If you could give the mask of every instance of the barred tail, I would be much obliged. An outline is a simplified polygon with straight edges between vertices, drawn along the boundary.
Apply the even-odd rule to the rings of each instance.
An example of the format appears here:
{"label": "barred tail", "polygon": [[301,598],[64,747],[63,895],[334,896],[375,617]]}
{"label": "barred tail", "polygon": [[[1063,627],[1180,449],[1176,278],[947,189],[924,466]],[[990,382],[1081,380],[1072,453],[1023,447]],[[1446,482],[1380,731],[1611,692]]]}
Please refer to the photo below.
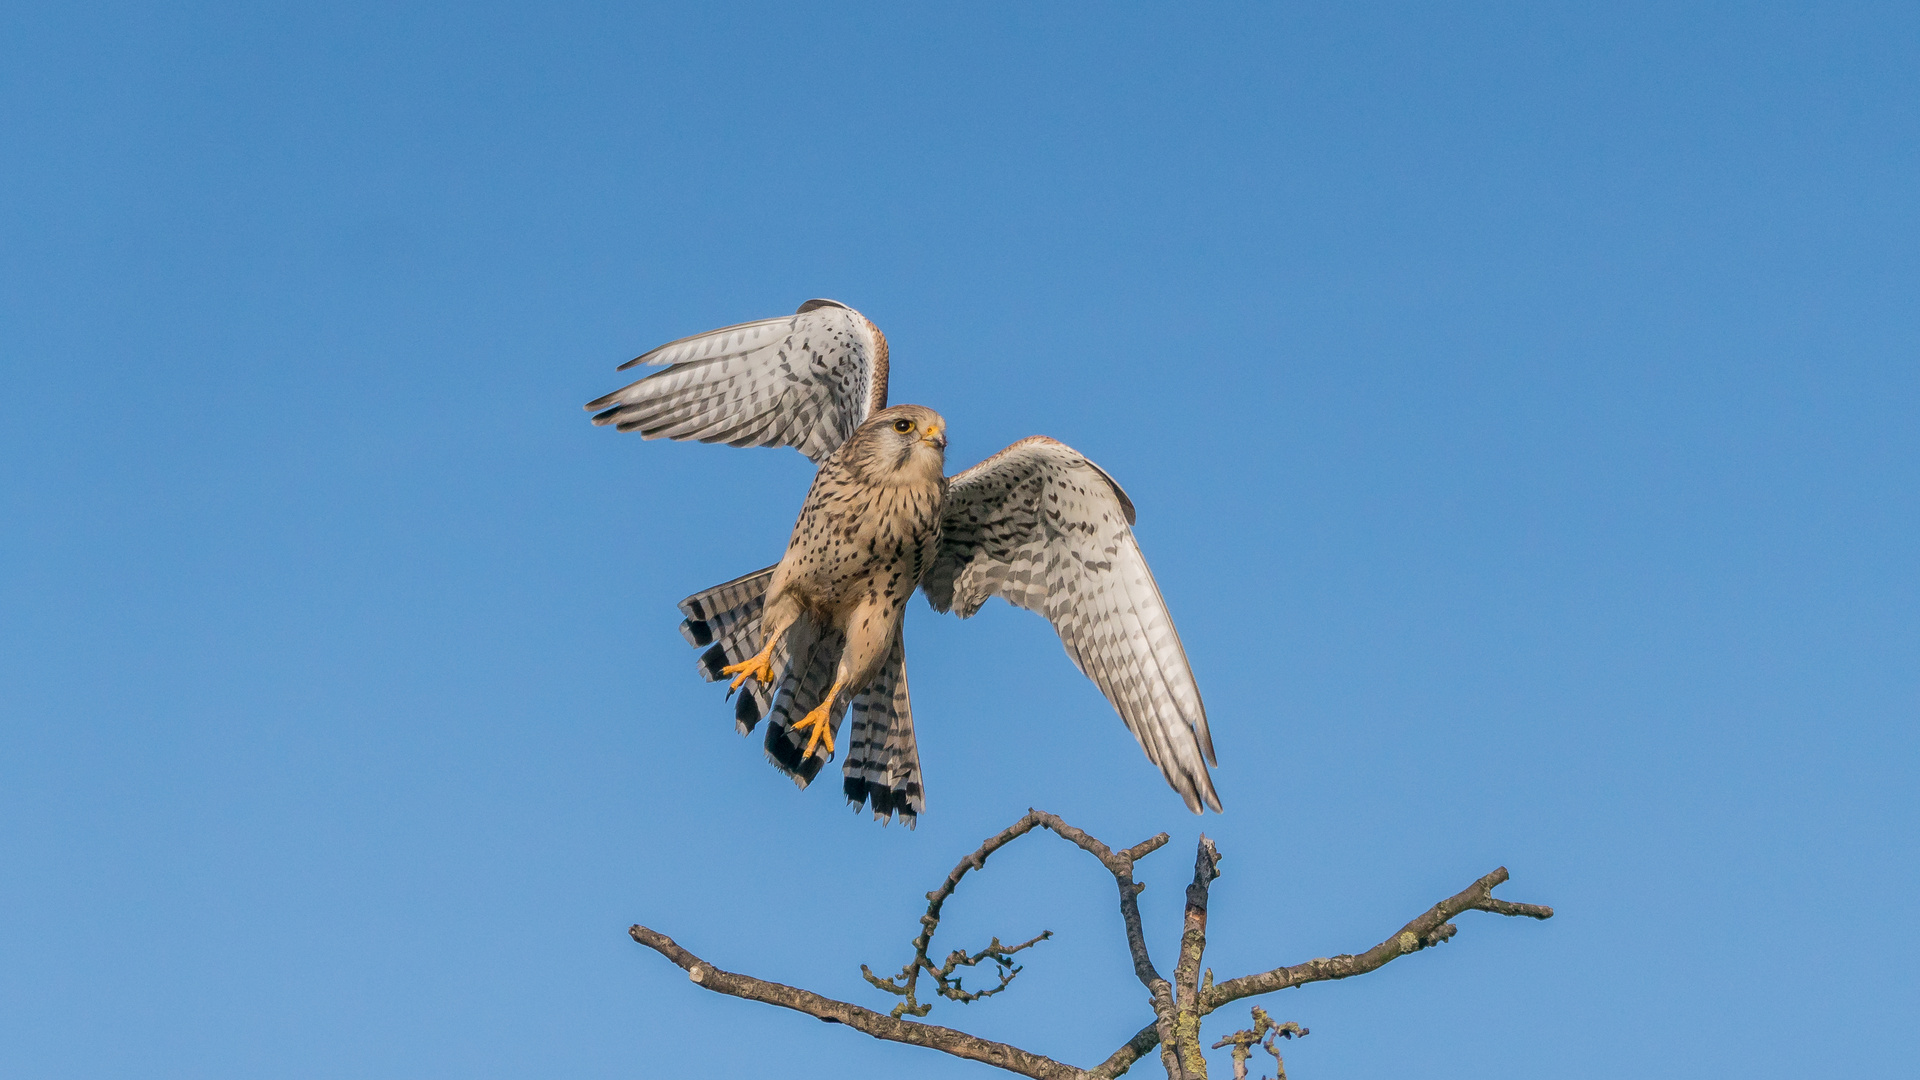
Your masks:
{"label": "barred tail", "polygon": [[844,774],[844,791],[851,805],[870,804],[877,820],[885,820],[896,814],[910,829],[924,808],[922,783],[906,679],[902,628],[896,628],[891,648],[878,674],[853,700],[850,711],[852,720]]}
{"label": "barred tail", "polygon": [[[721,668],[744,661],[757,653],[761,646],[761,622],[765,599],[775,568],[769,567],[696,593],[682,601],[678,607],[687,616],[680,628],[685,639],[694,646],[712,646],[699,656],[698,666],[703,678],[710,682],[722,679]],[[742,734],[748,734],[770,707],[772,693],[749,678],[735,706],[736,729]]]}

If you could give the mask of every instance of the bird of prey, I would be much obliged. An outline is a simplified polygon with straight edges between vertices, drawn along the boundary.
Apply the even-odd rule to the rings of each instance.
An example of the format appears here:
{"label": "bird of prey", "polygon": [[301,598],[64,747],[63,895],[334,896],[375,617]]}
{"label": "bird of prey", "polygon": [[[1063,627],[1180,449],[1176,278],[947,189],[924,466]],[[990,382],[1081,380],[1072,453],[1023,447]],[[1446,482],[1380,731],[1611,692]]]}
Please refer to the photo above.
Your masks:
{"label": "bird of prey", "polygon": [[1048,617],[1076,667],[1096,684],[1190,810],[1222,808],[1206,766],[1217,764],[1201,697],[1166,606],[1131,532],[1134,505],[1113,478],[1072,448],[1042,435],[1024,439],[950,478],[944,474],[945,419],[922,405],[887,405],[888,345],[878,327],[844,303],[815,298],[789,316],[743,323],[667,343],[621,365],[665,368],[586,405],[596,423],[654,438],[797,448],[819,467],[784,554],[777,564],[694,594],[681,602],[683,636],[703,652],[698,667],[709,682],[731,677],[737,729],[744,734],[769,717],[764,747],[773,763],[805,788],[835,749],[844,712],[852,711],[843,790],[851,803],[912,824],[925,807],[907,686],[902,626],[905,604],[918,587],[935,610],[970,617],[993,595]]}

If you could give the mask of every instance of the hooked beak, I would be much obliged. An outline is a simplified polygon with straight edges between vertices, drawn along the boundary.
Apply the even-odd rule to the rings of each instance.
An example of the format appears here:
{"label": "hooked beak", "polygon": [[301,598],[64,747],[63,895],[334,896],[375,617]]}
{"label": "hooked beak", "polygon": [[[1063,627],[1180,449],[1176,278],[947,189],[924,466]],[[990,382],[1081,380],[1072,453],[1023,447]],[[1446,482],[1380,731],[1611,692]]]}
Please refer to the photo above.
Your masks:
{"label": "hooked beak", "polygon": [[947,445],[944,428],[936,427],[926,432],[921,441],[937,449],[943,450]]}

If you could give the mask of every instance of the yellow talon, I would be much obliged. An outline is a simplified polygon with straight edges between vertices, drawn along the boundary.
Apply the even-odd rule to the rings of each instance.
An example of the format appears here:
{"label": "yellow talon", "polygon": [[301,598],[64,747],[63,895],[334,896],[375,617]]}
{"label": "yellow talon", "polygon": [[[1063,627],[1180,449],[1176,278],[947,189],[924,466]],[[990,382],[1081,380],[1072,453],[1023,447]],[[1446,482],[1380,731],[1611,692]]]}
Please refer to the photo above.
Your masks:
{"label": "yellow talon", "polygon": [[802,755],[803,760],[812,755],[816,744],[824,743],[826,755],[831,755],[834,750],[834,743],[828,715],[828,710],[832,700],[831,695],[828,700],[815,709],[793,726],[796,733],[811,728],[811,733]]}
{"label": "yellow talon", "polygon": [[734,675],[730,690],[738,690],[748,677],[754,678],[764,686],[771,686],[774,681],[774,674],[770,659],[773,645],[769,643],[759,654],[740,663],[725,666],[721,670],[722,675]]}

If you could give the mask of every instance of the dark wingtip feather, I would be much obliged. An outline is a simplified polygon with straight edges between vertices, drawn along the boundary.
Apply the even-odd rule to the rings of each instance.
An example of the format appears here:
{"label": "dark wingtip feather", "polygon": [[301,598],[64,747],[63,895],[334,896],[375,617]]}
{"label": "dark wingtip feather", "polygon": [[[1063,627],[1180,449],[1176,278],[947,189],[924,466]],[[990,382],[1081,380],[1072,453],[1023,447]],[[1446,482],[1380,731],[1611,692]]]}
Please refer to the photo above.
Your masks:
{"label": "dark wingtip feather", "polygon": [[705,620],[684,619],[679,627],[684,639],[691,645],[697,647],[709,645],[714,641],[711,628]]}
{"label": "dark wingtip feather", "polygon": [[724,677],[721,669],[727,664],[723,645],[714,645],[699,657],[698,666],[704,679],[709,682],[715,682]]}

